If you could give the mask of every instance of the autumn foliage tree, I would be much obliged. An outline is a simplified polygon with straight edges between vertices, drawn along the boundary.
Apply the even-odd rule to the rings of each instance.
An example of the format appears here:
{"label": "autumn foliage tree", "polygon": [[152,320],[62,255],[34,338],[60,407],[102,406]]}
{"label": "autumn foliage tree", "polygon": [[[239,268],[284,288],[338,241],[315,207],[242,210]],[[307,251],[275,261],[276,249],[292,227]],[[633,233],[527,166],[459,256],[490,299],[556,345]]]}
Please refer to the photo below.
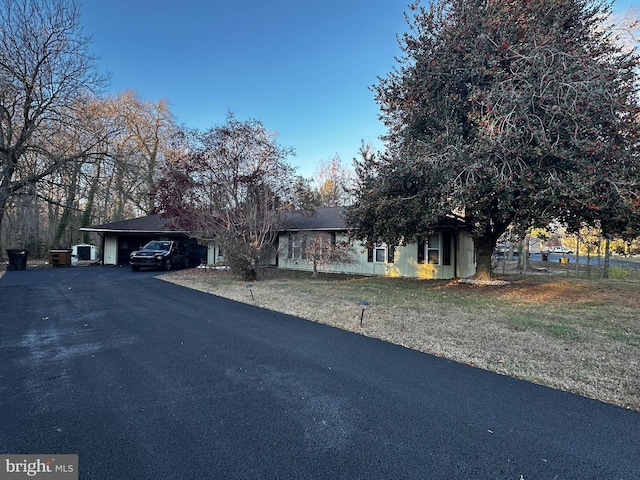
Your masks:
{"label": "autumn foliage tree", "polygon": [[345,206],[351,203],[351,193],[353,185],[353,172],[344,166],[340,157],[337,155],[329,159],[319,162],[314,178],[314,181],[317,185],[318,200],[319,206],[324,207]]}
{"label": "autumn foliage tree", "polygon": [[274,135],[257,120],[240,121],[230,114],[225,124],[205,130],[183,130],[177,135],[172,155],[168,155],[162,178],[158,182],[156,199],[161,213],[170,220],[175,228],[186,231],[205,244],[214,242],[223,250],[225,260],[234,271],[249,280],[254,279],[258,269],[273,252],[278,233],[282,229],[287,212],[292,208],[296,182],[295,171],[286,161],[292,150],[279,146]]}
{"label": "autumn foliage tree", "polygon": [[519,231],[557,219],[572,225],[599,221],[614,210],[618,219],[638,208],[638,55],[619,43],[615,27],[608,21],[611,6],[604,2],[583,0],[531,0],[513,1],[491,0],[434,0],[427,8],[415,2],[406,17],[411,30],[399,39],[403,55],[397,67],[373,87],[386,126],[388,150],[381,154],[368,152],[358,161],[359,190],[357,202],[346,218],[356,238],[395,244],[418,239],[430,232],[438,218],[453,210],[463,214],[473,230],[477,256],[477,277],[486,278],[491,275],[491,256],[497,240],[511,224]]}

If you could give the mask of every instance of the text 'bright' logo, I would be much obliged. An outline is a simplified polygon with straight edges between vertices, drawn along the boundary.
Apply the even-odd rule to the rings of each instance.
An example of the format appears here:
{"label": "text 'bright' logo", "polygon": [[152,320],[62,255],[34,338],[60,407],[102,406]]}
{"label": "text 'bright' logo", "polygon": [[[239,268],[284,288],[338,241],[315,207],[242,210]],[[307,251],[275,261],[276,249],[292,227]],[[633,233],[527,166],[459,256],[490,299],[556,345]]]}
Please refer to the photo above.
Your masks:
{"label": "text 'bright' logo", "polygon": [[52,473],[52,462],[49,460],[42,462],[39,458],[34,462],[28,462],[24,459],[22,463],[11,462],[9,459],[6,459],[6,473],[25,473],[29,476],[34,476],[39,473]]}
{"label": "text 'bright' logo", "polygon": [[78,480],[78,455],[58,455],[54,456],[38,455],[0,455],[0,480],[20,479],[29,478],[38,478],[45,477],[49,480]]}

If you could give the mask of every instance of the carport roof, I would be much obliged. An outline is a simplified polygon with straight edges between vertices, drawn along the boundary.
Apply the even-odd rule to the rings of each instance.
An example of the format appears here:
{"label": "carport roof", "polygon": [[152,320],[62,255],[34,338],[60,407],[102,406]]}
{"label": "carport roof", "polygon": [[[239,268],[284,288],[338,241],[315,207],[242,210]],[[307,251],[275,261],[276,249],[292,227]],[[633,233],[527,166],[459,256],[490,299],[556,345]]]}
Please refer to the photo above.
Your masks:
{"label": "carport roof", "polygon": [[145,233],[149,234],[172,233],[185,233],[187,232],[173,230],[166,224],[168,220],[156,214],[125,220],[88,227],[83,227],[79,230],[89,232],[114,233]]}

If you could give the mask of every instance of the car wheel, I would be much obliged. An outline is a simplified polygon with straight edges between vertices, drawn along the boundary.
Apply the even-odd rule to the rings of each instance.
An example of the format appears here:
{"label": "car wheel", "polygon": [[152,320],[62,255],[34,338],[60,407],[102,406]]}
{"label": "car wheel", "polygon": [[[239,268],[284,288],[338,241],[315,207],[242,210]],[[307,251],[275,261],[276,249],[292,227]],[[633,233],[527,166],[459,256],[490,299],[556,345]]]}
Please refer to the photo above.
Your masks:
{"label": "car wheel", "polygon": [[185,269],[189,267],[189,262],[188,258],[185,258],[183,266]]}
{"label": "car wheel", "polygon": [[132,265],[132,267],[131,265],[132,271],[139,271],[140,269],[140,267],[138,266]]}
{"label": "car wheel", "polygon": [[172,266],[171,261],[170,259],[166,259],[164,265],[164,270],[169,271],[170,271]]}

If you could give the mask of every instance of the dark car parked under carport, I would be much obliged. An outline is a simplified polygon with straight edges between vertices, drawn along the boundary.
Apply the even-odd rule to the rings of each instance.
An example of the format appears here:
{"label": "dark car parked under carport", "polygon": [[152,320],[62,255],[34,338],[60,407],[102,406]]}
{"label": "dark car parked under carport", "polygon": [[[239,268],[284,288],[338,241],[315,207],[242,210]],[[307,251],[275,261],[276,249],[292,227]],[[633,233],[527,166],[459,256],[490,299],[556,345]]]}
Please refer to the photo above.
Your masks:
{"label": "dark car parked under carport", "polygon": [[129,262],[133,271],[137,271],[143,268],[152,268],[164,270],[170,270],[175,267],[182,268],[187,268],[189,265],[188,251],[186,245],[173,241],[151,241],[140,250],[135,251],[131,253]]}

